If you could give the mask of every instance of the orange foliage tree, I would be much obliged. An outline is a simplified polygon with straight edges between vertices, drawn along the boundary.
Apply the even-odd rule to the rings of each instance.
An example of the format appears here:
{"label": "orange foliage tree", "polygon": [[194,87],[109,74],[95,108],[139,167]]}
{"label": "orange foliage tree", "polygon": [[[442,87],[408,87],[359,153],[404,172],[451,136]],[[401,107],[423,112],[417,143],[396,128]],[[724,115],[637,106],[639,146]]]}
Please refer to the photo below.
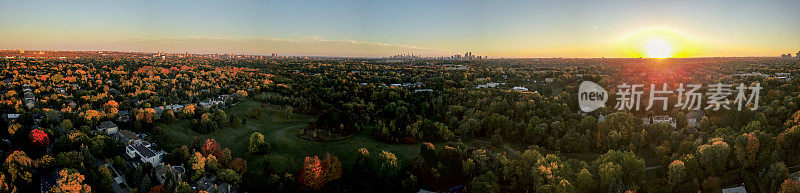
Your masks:
{"label": "orange foliage tree", "polygon": [[110,118],[116,116],[118,112],[118,108],[119,104],[115,101],[114,100],[110,100],[104,104],[104,109],[106,113],[106,115]]}
{"label": "orange foliage tree", "polygon": [[32,179],[31,169],[33,162],[26,154],[25,152],[21,151],[16,151],[9,155],[6,159],[4,163],[4,167],[11,176],[11,182],[18,182],[23,181],[21,182],[31,183]]}
{"label": "orange foliage tree", "polygon": [[98,111],[89,109],[91,110],[87,110],[83,113],[83,117],[87,123],[94,124],[100,119],[100,114]]}
{"label": "orange foliage tree", "polygon": [[51,192],[56,193],[88,193],[92,192],[90,186],[83,183],[85,177],[75,170],[73,169],[64,169],[59,172],[59,178],[60,178],[57,182],[56,186],[51,189]]}
{"label": "orange foliage tree", "polygon": [[306,157],[303,163],[303,168],[301,172],[298,180],[300,183],[313,190],[317,190],[324,186],[327,183],[333,180],[340,178],[342,174],[342,165],[338,158],[339,157],[328,155],[322,161],[316,156],[310,157]]}

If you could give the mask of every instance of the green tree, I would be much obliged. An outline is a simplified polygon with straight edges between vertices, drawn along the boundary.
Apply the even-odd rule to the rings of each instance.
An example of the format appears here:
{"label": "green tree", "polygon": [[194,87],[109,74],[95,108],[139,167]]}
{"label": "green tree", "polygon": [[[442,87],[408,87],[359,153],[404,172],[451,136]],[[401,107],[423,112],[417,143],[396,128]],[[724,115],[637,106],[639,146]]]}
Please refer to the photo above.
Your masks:
{"label": "green tree", "polygon": [[241,176],[235,171],[231,169],[224,169],[220,171],[219,170],[218,174],[220,178],[223,182],[226,182],[231,184],[235,186],[237,186],[240,184],[241,180]]}
{"label": "green tree", "polygon": [[492,172],[490,171],[473,178],[469,191],[476,193],[493,193],[500,192],[501,185],[498,184],[498,177]]}
{"label": "green tree", "polygon": [[264,137],[261,133],[257,132],[253,132],[250,137],[248,149],[251,155],[252,154],[258,153],[266,151],[264,147],[266,144]]}
{"label": "green tree", "polygon": [[686,176],[686,171],[685,166],[683,162],[679,160],[675,160],[669,165],[668,172],[668,177],[670,185],[674,187],[679,185],[685,180]]}
{"label": "green tree", "polygon": [[715,175],[721,175],[725,171],[727,163],[731,154],[731,150],[728,144],[720,138],[710,139],[709,144],[703,145],[698,147],[695,154],[697,157],[699,162],[706,170],[708,174]]}
{"label": "green tree", "polygon": [[778,162],[772,164],[767,171],[762,177],[763,181],[765,182],[767,187],[768,187],[770,192],[777,192],[780,188],[781,184],[788,176],[788,170],[783,162]]}
{"label": "green tree", "polygon": [[593,192],[594,190],[595,183],[591,173],[590,173],[588,169],[585,168],[580,170],[576,179],[575,186],[577,191],[580,192]]}
{"label": "green tree", "polygon": [[594,165],[598,166],[598,174],[603,185],[603,189],[614,185],[619,182],[632,189],[636,189],[644,183],[645,173],[645,163],[643,159],[638,157],[631,151],[624,151],[609,150],[609,151],[595,160]]}

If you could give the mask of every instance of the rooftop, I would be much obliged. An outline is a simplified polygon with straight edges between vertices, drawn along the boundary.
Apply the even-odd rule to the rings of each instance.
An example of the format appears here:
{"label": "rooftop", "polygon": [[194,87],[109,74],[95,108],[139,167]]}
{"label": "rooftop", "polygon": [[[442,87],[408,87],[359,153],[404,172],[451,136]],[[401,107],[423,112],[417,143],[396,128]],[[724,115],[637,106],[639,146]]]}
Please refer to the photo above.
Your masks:
{"label": "rooftop", "polygon": [[111,121],[103,121],[105,122],[101,122],[101,126],[105,128],[110,128],[119,127],[116,124]]}
{"label": "rooftop", "polygon": [[137,144],[132,145],[135,150],[144,157],[147,158],[155,156],[155,153],[150,149],[146,147],[141,143],[137,143]]}

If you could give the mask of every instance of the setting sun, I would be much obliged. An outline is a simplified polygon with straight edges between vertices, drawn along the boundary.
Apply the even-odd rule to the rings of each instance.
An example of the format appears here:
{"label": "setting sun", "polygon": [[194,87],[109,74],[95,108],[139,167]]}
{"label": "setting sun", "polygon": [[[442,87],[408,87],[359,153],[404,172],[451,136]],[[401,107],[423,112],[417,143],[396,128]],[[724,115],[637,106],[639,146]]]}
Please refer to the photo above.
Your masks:
{"label": "setting sun", "polygon": [[693,57],[704,50],[704,40],[690,34],[674,28],[660,27],[646,27],[635,30],[625,34],[616,39],[616,45],[623,55],[630,57],[657,58],[678,58]]}
{"label": "setting sun", "polygon": [[668,58],[670,57],[672,52],[672,48],[670,44],[665,41],[661,39],[653,39],[655,40],[650,40],[647,44],[645,48],[646,54],[647,52],[647,57],[654,58]]}

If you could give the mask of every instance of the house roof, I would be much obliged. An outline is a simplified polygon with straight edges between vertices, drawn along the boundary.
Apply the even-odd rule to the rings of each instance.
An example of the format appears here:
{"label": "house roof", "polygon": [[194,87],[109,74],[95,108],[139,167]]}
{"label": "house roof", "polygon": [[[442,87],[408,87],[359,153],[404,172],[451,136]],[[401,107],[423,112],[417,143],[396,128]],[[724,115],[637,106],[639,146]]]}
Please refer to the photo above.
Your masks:
{"label": "house roof", "polygon": [[735,187],[722,189],[722,192],[725,193],[747,193],[746,189],[742,186],[739,186]]}
{"label": "house roof", "polygon": [[147,158],[155,156],[155,153],[150,149],[146,147],[140,143],[136,143],[138,144],[134,144],[133,147],[136,151],[140,153],[143,157]]}
{"label": "house roof", "polygon": [[21,115],[19,114],[7,114],[7,118],[10,119],[15,119],[19,117]]}
{"label": "house roof", "polygon": [[700,118],[704,116],[704,112],[701,110],[698,110],[690,112],[685,116],[689,119]]}
{"label": "house roof", "polygon": [[105,128],[112,128],[117,127],[117,125],[111,121],[103,121],[105,122],[101,122],[101,126]]}
{"label": "house roof", "polygon": [[120,130],[118,133],[129,140],[132,140],[137,138],[136,133],[133,132],[128,130]]}

